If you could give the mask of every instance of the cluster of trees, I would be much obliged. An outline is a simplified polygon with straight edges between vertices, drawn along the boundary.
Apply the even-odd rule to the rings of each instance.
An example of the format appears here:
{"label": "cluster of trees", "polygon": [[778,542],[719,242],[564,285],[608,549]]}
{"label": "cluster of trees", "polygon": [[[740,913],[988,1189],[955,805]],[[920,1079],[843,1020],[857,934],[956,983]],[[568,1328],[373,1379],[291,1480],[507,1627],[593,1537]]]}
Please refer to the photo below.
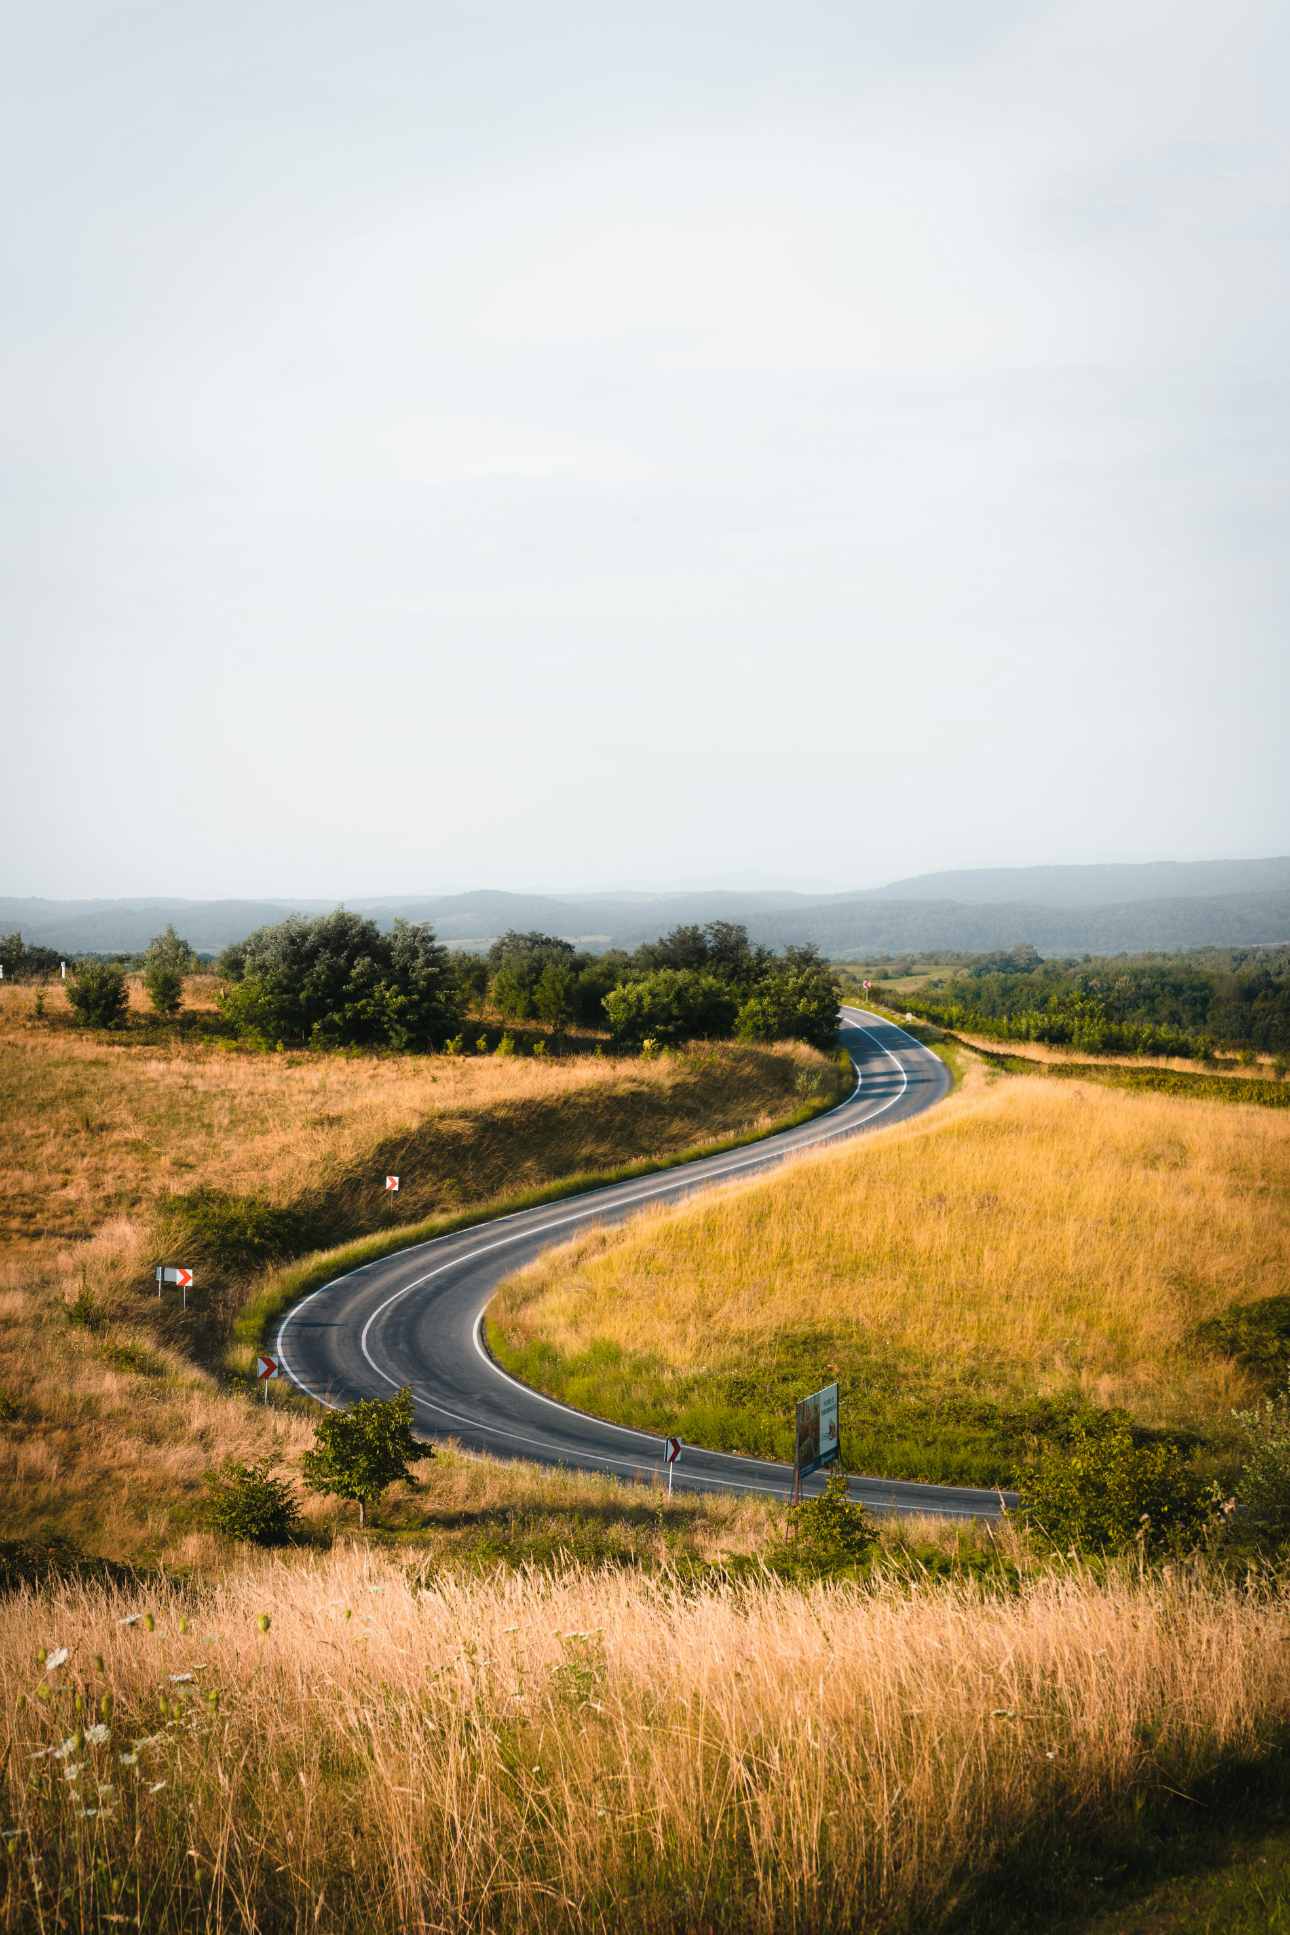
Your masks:
{"label": "cluster of trees", "polygon": [[373,921],[342,910],[317,918],[296,917],[258,930],[220,956],[219,969],[229,983],[222,1000],[223,1014],[238,1033],[269,1042],[320,1047],[365,1046],[424,1049],[442,1046],[460,1027],[460,991],[450,956],[428,926],[398,921],[384,934]]}
{"label": "cluster of trees", "polygon": [[[428,925],[396,921],[388,933],[369,918],[339,910],[317,918],[295,917],[257,931],[224,951],[215,968],[226,984],[220,1001],[224,1021],[239,1035],[273,1045],[433,1050],[460,1039],[468,1014],[491,1008],[505,1021],[537,1020],[558,1035],[573,1027],[609,1030],[616,1045],[631,1050],[733,1036],[753,1040],[800,1039],[826,1049],[836,1033],[839,992],[836,974],[810,945],[775,954],[750,942],[744,926],[727,922],[681,927],[633,952],[590,953],[557,936],[508,931],[485,954],[449,953]],[[126,967],[121,963],[91,958],[77,962],[67,992],[78,1017],[89,1026],[116,1027],[127,1013]],[[168,926],[142,956],[143,984],[155,1013],[169,1018],[181,1009],[184,979],[199,963],[187,941]]]}
{"label": "cluster of trees", "polygon": [[1020,946],[1002,954],[982,956],[957,973],[931,981],[915,995],[891,994],[890,1000],[946,1027],[987,1032],[1003,1039],[1044,1042],[1092,1052],[1127,1052],[1206,1057],[1218,1046],[1282,1053],[1290,1050],[1290,947],[1203,952],[1196,954],[1045,960],[1031,946]]}
{"label": "cluster of trees", "polygon": [[15,931],[0,938],[0,962],[5,980],[43,980],[59,973],[61,958],[56,950],[24,942],[21,932]]}
{"label": "cluster of trees", "polygon": [[469,957],[459,968],[506,1019],[536,1018],[557,1030],[575,1024],[610,1028],[615,1044],[632,1049],[734,1035],[753,1040],[801,1039],[825,1049],[836,1034],[839,993],[837,977],[813,947],[788,948],[781,956],[750,942],[744,925],[722,921],[699,925],[683,925],[630,953],[618,950],[596,955],[580,951],[564,939],[535,932],[505,934],[484,957]]}

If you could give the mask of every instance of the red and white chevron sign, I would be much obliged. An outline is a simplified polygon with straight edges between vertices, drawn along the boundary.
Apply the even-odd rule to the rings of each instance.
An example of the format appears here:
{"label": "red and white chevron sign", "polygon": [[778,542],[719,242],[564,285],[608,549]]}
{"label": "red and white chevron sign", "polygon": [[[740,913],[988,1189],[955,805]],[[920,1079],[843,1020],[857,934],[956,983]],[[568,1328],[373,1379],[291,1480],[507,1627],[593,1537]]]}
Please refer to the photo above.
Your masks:
{"label": "red and white chevron sign", "polygon": [[399,1188],[399,1179],[398,1175],[386,1175],[385,1180],[385,1188],[387,1192],[397,1192]]}
{"label": "red and white chevron sign", "polygon": [[256,1365],[256,1378],[262,1381],[279,1377],[281,1373],[277,1361],[264,1354],[257,1356]]}
{"label": "red and white chevron sign", "polygon": [[172,1283],[184,1290],[193,1285],[193,1270],[181,1267],[165,1266],[156,1269],[156,1279],[158,1283]]}
{"label": "red and white chevron sign", "polygon": [[665,1460],[670,1465],[676,1463],[682,1456],[682,1441],[677,1436],[670,1436],[666,1441]]}

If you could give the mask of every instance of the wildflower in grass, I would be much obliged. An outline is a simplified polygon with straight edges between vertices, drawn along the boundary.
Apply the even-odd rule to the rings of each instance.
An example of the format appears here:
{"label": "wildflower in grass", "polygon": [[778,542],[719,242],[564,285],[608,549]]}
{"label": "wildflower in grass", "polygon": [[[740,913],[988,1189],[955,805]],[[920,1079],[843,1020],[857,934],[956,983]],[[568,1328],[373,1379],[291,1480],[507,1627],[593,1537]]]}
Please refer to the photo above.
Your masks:
{"label": "wildflower in grass", "polygon": [[86,1730],[84,1738],[87,1745],[103,1745],[110,1738],[110,1729],[105,1723],[96,1723]]}
{"label": "wildflower in grass", "polygon": [[136,1765],[138,1762],[138,1755],[137,1751],[124,1751],[119,1753],[118,1758],[120,1764],[127,1767]]}
{"label": "wildflower in grass", "polygon": [[190,1671],[169,1675],[172,1684],[191,1684],[194,1679],[194,1674]]}
{"label": "wildflower in grass", "polygon": [[151,1784],[148,1790],[151,1795],[159,1792],[164,1789],[167,1783],[162,1779]]}
{"label": "wildflower in grass", "polygon": [[65,1664],[69,1658],[69,1650],[66,1646],[55,1649],[47,1654],[44,1659],[44,1664],[47,1672],[52,1672]]}
{"label": "wildflower in grass", "polygon": [[64,1740],[58,1747],[51,1750],[53,1757],[62,1760],[66,1760],[73,1754],[80,1751],[83,1744],[83,1736],[79,1733],[75,1733]]}
{"label": "wildflower in grass", "polygon": [[144,1616],[142,1613],[136,1612],[122,1618],[118,1623],[125,1627],[131,1627],[140,1622]]}
{"label": "wildflower in grass", "polygon": [[271,1624],[271,1616],[265,1613],[261,1613],[258,1617],[257,1623],[259,1631],[263,1633],[269,1631]]}

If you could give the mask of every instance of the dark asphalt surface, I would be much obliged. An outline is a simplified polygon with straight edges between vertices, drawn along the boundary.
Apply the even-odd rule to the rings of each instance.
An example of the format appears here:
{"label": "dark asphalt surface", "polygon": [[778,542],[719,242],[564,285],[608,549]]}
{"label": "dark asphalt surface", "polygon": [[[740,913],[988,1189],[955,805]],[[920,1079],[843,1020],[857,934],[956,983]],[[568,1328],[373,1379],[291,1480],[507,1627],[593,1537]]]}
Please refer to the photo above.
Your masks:
{"label": "dark asphalt surface", "polygon": [[[482,1340],[483,1313],[499,1282],[547,1250],[594,1226],[622,1223],[640,1205],[675,1202],[720,1182],[757,1175],[809,1149],[907,1119],[940,1101],[951,1086],[945,1065],[904,1031],[879,1017],[846,1007],[839,1038],[857,1066],[858,1084],[849,1098],[825,1115],[743,1149],[506,1216],[398,1252],[326,1284],[291,1309],[280,1324],[273,1353],[293,1384],[332,1407],[365,1396],[386,1396],[406,1383],[413,1390],[418,1436],[453,1439],[468,1449],[652,1482],[662,1473],[664,1440],[580,1413],[542,1396],[508,1376],[489,1356]],[[997,1492],[859,1477],[850,1480],[851,1495],[873,1509],[993,1518],[1002,1508]],[[676,1490],[791,1493],[791,1466],[687,1446],[675,1473]],[[821,1489],[822,1475],[806,1482],[806,1492]],[[845,1407],[840,1422],[846,1456]]]}

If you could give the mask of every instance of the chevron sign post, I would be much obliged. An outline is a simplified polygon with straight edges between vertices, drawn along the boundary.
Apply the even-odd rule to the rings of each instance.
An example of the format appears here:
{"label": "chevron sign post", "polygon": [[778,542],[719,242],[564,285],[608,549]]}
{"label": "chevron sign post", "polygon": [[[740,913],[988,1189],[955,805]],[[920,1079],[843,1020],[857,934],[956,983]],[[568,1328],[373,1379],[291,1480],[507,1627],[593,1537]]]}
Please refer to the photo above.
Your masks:
{"label": "chevron sign post", "polygon": [[673,1482],[675,1466],[682,1456],[682,1441],[677,1436],[669,1436],[665,1442],[665,1450],[664,1454],[668,1472],[668,1494],[670,1498],[673,1493]]}
{"label": "chevron sign post", "polygon": [[183,1306],[186,1310],[186,1297],[187,1289],[193,1286],[194,1278],[192,1269],[173,1266],[158,1266],[155,1272],[158,1289],[157,1294],[160,1299],[163,1284],[173,1284],[181,1289]]}
{"label": "chevron sign post", "polygon": [[260,1354],[256,1361],[256,1377],[263,1385],[265,1404],[269,1402],[269,1382],[281,1376],[281,1370],[277,1361],[265,1354]]}
{"label": "chevron sign post", "polygon": [[386,1175],[385,1180],[385,1191],[397,1193],[399,1187],[399,1175]]}

